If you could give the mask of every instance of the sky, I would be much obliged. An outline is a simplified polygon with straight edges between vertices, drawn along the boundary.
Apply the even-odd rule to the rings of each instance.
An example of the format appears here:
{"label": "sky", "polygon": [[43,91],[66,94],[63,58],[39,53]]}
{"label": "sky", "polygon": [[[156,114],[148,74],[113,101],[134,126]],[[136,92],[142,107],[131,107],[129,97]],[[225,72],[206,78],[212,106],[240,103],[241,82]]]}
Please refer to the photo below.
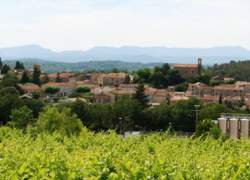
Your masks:
{"label": "sky", "polygon": [[32,44],[35,44],[58,51],[69,50],[86,50],[93,47],[100,46],[112,46],[116,47],[123,46],[155,46],[178,47],[203,47],[226,46],[240,46],[250,49],[250,0],[0,0],[0,47],[8,47]]}

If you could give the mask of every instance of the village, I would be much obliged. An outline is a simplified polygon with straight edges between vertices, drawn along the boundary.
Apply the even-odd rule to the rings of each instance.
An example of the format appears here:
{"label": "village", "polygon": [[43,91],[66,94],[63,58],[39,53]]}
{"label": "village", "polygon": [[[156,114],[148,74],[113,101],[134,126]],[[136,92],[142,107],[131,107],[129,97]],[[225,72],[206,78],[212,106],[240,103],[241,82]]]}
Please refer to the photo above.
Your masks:
{"label": "village", "polygon": [[[110,73],[89,73],[85,74],[69,72],[64,72],[49,74],[48,75],[42,72],[39,65],[34,65],[34,69],[40,72],[40,80],[45,83],[39,86],[39,85],[32,83],[28,83],[18,84],[18,88],[22,94],[21,98],[32,98],[35,93],[41,98],[46,99],[53,103],[59,101],[76,101],[76,99],[80,99],[85,102],[99,104],[113,104],[119,96],[132,96],[136,91],[138,84],[133,83],[134,76],[131,74],[122,72]],[[214,103],[229,103],[233,105],[245,105],[248,109],[250,106],[250,82],[242,81],[236,81],[232,78],[227,77],[219,80],[225,83],[211,86],[201,82],[189,83],[186,92],[176,91],[175,86],[169,86],[163,89],[155,88],[145,84],[145,94],[147,95],[149,104],[153,106],[157,106],[164,102],[173,103],[183,100],[187,100],[193,97],[198,99],[205,104]],[[172,68],[180,73],[180,75],[185,78],[190,78],[199,76],[202,70],[202,60],[198,58],[198,64],[175,64]],[[14,69],[13,71],[20,80],[25,72],[30,78],[34,70],[18,70]],[[218,79],[219,77],[215,75],[214,79]],[[1,75],[0,79],[4,77]]]}

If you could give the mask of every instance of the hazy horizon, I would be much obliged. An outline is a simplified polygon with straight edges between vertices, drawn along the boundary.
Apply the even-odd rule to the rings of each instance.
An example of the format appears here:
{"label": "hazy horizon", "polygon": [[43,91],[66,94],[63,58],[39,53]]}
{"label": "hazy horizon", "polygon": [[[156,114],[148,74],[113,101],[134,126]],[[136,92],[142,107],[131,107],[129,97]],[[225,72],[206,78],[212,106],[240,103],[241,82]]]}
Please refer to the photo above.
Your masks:
{"label": "hazy horizon", "polygon": [[184,47],[166,46],[147,46],[133,45],[129,45],[111,46],[107,46],[103,45],[90,47],[85,49],[63,49],[59,50],[51,48],[49,48],[45,46],[38,44],[19,44],[21,45],[12,46],[0,47],[0,49],[10,49],[14,48],[31,47],[33,46],[34,47],[36,46],[41,48],[50,50],[58,53],[68,51],[87,51],[96,48],[114,48],[116,49],[129,47],[130,48],[157,48],[182,49],[204,49],[221,48],[242,48],[247,50],[250,51],[250,47],[249,49],[245,47],[239,45],[223,46],[217,46],[199,47]]}
{"label": "hazy horizon", "polygon": [[129,46],[148,47],[161,46],[159,47],[194,48],[205,48],[223,46],[240,46],[250,50],[250,24],[246,21],[250,14],[250,1],[248,0],[184,0],[129,0],[125,1],[109,0],[75,0],[71,1],[61,0],[23,0],[25,1],[11,0],[5,1],[1,0],[0,19],[1,22],[0,33],[1,40],[0,48],[28,45],[33,44],[48,48],[55,51],[76,50],[87,50],[93,47],[105,46],[112,47]]}

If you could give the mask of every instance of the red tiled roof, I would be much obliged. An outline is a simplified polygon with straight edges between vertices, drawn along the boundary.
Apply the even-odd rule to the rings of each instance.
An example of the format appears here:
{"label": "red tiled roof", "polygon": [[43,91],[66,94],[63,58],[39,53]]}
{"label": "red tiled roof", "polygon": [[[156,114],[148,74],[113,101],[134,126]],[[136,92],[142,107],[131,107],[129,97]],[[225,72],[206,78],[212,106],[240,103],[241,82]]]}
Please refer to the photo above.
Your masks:
{"label": "red tiled roof", "polygon": [[31,83],[28,83],[24,84],[18,84],[19,87],[23,90],[29,92],[37,92],[41,91],[41,89],[38,85]]}
{"label": "red tiled roof", "polygon": [[110,73],[108,74],[101,74],[100,77],[103,78],[107,77],[112,78],[125,78],[127,74],[125,73]]}
{"label": "red tiled roof", "polygon": [[176,64],[175,63],[174,68],[198,68],[198,64]]}
{"label": "red tiled roof", "polygon": [[215,86],[214,89],[217,90],[243,90],[243,88],[239,87],[238,87],[235,85],[218,85],[220,86]]}
{"label": "red tiled roof", "polygon": [[59,87],[72,87],[72,88],[76,87],[76,84],[74,83],[63,82],[59,83],[55,82],[50,82],[44,85],[46,87],[50,86]]}

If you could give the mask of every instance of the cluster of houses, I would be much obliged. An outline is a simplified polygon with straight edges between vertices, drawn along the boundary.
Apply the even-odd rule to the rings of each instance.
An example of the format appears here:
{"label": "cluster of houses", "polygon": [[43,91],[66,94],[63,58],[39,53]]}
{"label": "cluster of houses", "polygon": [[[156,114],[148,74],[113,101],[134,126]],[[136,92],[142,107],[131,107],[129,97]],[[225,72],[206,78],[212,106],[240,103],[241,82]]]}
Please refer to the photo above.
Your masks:
{"label": "cluster of houses", "polygon": [[223,84],[212,87],[200,82],[192,84],[190,84],[186,93],[187,96],[196,97],[205,103],[216,103],[220,101],[223,102],[228,102],[232,104],[236,104],[243,103],[247,106],[250,107],[250,82],[240,81],[235,82],[237,83],[231,84]]}
{"label": "cluster of houses", "polygon": [[[60,73],[48,74],[46,78],[42,72],[41,79],[47,78],[49,82],[40,86],[31,83],[23,84],[18,84],[19,89],[24,95],[25,99],[35,93],[43,94],[46,98],[46,89],[49,87],[55,87],[59,90],[55,95],[59,97],[68,97],[74,93],[80,87],[88,87],[90,90],[92,103],[112,103],[120,96],[132,96],[136,91],[137,84],[130,84],[133,80],[133,76],[123,72],[115,73],[102,73],[80,74],[69,72]],[[176,92],[175,87],[171,87],[164,89],[158,89],[147,86],[145,86],[145,93],[148,97],[150,105],[156,106],[164,102],[175,103],[181,100],[186,100],[192,97],[195,97],[199,99],[204,103],[216,103],[221,101],[224,102],[226,101],[235,104],[243,102],[246,106],[250,107],[250,82],[243,82],[239,81],[233,84],[223,84],[215,86],[209,86],[203,83],[199,82],[193,84],[189,84],[187,92]],[[177,64],[172,67],[179,72],[182,77],[196,77],[201,74],[202,64],[202,60],[198,59],[198,64]],[[230,77],[228,81],[232,80]],[[19,74],[20,78],[21,74]]]}

